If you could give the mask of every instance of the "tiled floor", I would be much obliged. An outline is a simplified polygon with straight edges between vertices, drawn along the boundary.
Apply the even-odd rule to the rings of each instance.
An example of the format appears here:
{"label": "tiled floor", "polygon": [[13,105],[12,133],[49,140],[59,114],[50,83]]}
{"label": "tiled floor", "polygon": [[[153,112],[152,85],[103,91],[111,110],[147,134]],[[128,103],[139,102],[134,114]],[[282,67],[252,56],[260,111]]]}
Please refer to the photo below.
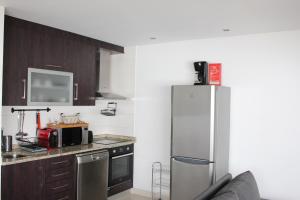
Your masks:
{"label": "tiled floor", "polygon": [[108,198],[108,200],[151,200],[151,198],[137,195],[136,194],[132,194],[129,192],[123,192],[121,193],[120,193],[111,197]]}

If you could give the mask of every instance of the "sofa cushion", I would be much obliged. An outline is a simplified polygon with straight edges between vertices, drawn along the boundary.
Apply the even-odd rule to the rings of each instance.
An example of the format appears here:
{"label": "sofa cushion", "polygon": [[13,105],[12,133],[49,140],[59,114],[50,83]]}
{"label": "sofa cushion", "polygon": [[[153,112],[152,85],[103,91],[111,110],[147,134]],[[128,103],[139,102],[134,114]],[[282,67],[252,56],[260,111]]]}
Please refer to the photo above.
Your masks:
{"label": "sofa cushion", "polygon": [[236,193],[231,191],[223,193],[222,193],[218,195],[211,199],[212,200],[239,200],[239,199]]}
{"label": "sofa cushion", "polygon": [[255,179],[253,175],[250,171],[248,171],[241,174],[236,177],[229,183],[220,190],[217,194],[217,195],[220,194],[230,191],[235,192],[237,195],[239,200],[260,200],[260,196],[259,192]]}

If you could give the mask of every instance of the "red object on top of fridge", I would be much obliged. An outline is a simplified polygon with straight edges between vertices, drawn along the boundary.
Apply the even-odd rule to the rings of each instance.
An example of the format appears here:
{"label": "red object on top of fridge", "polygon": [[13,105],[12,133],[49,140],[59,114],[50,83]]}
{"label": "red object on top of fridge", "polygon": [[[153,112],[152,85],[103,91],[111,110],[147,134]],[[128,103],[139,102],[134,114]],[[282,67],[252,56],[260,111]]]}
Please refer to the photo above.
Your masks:
{"label": "red object on top of fridge", "polygon": [[222,74],[222,64],[220,63],[211,63],[209,64],[208,65],[208,84],[210,85],[214,85],[221,86]]}

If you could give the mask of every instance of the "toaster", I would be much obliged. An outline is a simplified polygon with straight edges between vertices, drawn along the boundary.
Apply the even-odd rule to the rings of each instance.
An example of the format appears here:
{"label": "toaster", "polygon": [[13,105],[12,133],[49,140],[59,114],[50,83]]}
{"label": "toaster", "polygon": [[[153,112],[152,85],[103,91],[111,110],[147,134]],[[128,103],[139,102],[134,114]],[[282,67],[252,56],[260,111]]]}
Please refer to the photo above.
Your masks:
{"label": "toaster", "polygon": [[38,145],[44,147],[48,149],[53,148],[59,147],[58,146],[58,139],[59,141],[58,135],[58,131],[55,129],[50,128],[46,128],[44,129],[39,129],[38,132]]}

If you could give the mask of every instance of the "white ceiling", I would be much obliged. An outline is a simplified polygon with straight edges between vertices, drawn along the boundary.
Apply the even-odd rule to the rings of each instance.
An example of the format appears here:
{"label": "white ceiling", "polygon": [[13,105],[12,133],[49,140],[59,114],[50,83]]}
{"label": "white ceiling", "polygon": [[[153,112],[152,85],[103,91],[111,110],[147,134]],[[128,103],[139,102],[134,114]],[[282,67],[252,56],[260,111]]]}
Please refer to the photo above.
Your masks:
{"label": "white ceiling", "polygon": [[[6,14],[31,21],[51,26],[109,42],[125,46],[185,40],[228,36],[289,30],[300,29],[300,0],[0,0],[0,5],[6,6]],[[221,31],[226,27],[232,30],[228,32]],[[150,40],[149,37],[156,37],[156,40]]]}

